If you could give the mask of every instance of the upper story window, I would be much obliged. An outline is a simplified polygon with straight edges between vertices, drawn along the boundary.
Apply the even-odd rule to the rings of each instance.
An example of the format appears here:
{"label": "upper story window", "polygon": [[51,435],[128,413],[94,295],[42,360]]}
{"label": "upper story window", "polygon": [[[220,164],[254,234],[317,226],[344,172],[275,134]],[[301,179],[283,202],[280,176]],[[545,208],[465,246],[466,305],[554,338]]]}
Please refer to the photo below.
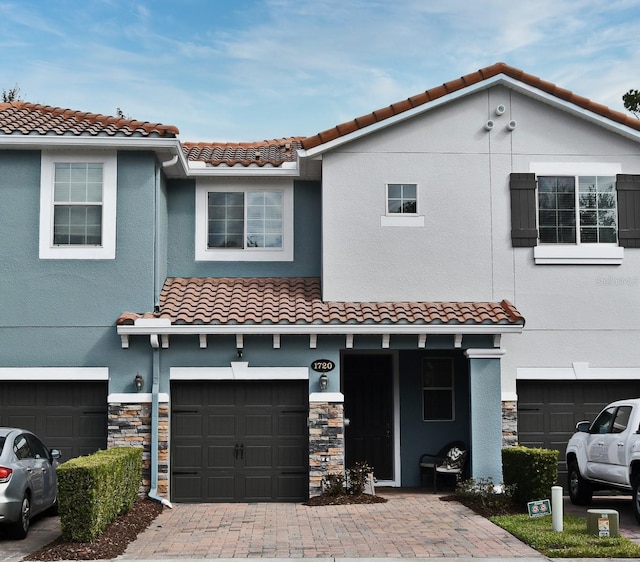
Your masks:
{"label": "upper story window", "polygon": [[407,227],[416,226],[420,227],[424,226],[424,216],[418,215],[418,185],[415,183],[386,183],[386,203],[385,214],[381,216],[381,226],[402,226]]}
{"label": "upper story window", "polygon": [[387,214],[417,214],[417,184],[387,184]]}
{"label": "upper story window", "polygon": [[538,198],[539,238],[541,243],[562,244],[617,243],[615,176],[538,176]]}
{"label": "upper story window", "polygon": [[267,184],[247,182],[220,185],[204,181],[198,185],[196,193],[196,260],[229,261],[293,261],[293,186],[291,182],[283,181],[272,181]]}
{"label": "upper story window", "polygon": [[83,154],[76,153],[72,155],[60,152],[42,152],[39,254],[41,259],[115,259],[117,174],[115,153],[94,152]]}
{"label": "upper story window", "polygon": [[640,247],[640,176],[621,174],[621,165],[616,163],[553,162],[549,163],[531,163],[529,173],[512,173],[510,179],[511,205],[511,237],[513,247],[532,247],[535,264],[562,264],[617,265],[622,263],[625,247]]}

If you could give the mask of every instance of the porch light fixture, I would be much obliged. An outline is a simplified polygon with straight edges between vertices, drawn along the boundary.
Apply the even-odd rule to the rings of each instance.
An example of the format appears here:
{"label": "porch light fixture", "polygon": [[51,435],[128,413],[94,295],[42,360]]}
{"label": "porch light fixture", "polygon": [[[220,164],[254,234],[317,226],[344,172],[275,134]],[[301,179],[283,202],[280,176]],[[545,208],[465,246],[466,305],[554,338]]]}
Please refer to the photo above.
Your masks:
{"label": "porch light fixture", "polygon": [[326,373],[322,373],[319,378],[319,382],[320,390],[322,391],[326,391],[328,387],[328,376]]}
{"label": "porch light fixture", "polygon": [[241,348],[237,348],[237,356],[240,360],[242,358],[243,354],[243,349]]}
{"label": "porch light fixture", "polygon": [[144,384],[144,380],[142,376],[138,373],[137,373],[134,380],[135,386],[137,391],[140,392],[142,389]]}

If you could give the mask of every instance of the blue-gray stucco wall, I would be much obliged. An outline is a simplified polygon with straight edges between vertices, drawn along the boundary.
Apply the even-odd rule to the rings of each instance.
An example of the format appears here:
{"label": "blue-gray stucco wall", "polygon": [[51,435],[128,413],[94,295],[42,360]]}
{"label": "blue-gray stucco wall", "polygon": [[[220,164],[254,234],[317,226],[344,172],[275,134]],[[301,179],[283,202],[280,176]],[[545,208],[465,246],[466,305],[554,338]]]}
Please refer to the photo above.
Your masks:
{"label": "blue-gray stucco wall", "polygon": [[118,153],[117,227],[116,260],[39,260],[40,177],[41,151],[2,151],[0,157],[0,261],[3,265],[0,277],[0,365],[13,367],[64,366],[109,366],[113,372],[127,371],[130,358],[121,347],[115,326],[116,319],[124,311],[147,311],[153,309],[155,188],[157,163],[154,153],[142,152]]}
{"label": "blue-gray stucco wall", "polygon": [[168,277],[319,277],[321,270],[321,187],[319,182],[299,181],[294,182],[294,262],[195,262],[195,180],[171,180],[168,187],[169,215],[168,234],[169,243],[168,258]]}

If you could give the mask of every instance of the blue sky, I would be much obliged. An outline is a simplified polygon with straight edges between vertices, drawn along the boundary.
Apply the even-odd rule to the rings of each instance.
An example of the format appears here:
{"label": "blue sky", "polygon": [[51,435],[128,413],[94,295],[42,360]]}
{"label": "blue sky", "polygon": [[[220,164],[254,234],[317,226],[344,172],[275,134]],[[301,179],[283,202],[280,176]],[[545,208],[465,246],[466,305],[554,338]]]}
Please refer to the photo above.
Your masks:
{"label": "blue sky", "polygon": [[0,0],[0,89],[8,90],[17,84],[25,101],[114,115],[117,107],[132,118],[178,126],[182,141],[249,141],[313,134],[500,61],[519,68],[622,112],[621,96],[631,88],[640,89],[640,0],[146,0]]}

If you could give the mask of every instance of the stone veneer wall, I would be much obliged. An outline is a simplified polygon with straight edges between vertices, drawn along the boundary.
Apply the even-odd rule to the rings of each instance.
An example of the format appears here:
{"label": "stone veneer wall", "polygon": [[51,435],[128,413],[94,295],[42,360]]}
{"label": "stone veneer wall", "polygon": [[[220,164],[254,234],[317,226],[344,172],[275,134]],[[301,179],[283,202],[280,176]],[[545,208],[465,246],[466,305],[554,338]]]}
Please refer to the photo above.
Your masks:
{"label": "stone veneer wall", "polygon": [[503,447],[510,447],[518,444],[517,421],[517,401],[502,401],[502,443]]}
{"label": "stone veneer wall", "polygon": [[344,409],[342,403],[321,402],[310,402],[309,409],[309,448],[310,452],[309,461],[310,465],[309,478],[309,497],[316,496],[322,494],[322,477],[328,473],[343,473],[345,460],[344,419]]}
{"label": "stone veneer wall", "polygon": [[[150,477],[151,411],[151,403],[149,402],[139,404],[114,402],[108,405],[108,429],[107,444],[108,448],[124,446],[143,446],[143,471],[140,495],[146,494],[150,489],[151,484]],[[158,496],[169,498],[168,475],[169,453],[168,449],[169,435],[169,408],[167,403],[159,403],[158,436]]]}

